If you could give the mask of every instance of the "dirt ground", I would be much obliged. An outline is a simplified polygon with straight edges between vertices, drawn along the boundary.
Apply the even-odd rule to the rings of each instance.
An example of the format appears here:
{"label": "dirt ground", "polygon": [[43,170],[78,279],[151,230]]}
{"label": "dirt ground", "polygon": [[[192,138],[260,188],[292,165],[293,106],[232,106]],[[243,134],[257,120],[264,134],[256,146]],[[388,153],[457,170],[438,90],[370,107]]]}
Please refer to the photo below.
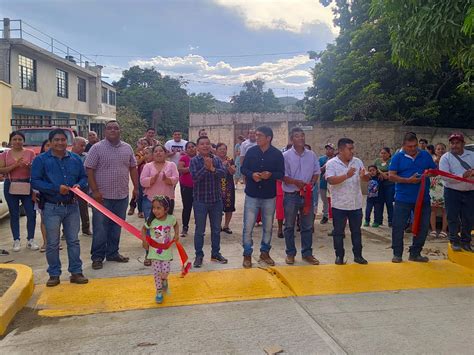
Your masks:
{"label": "dirt ground", "polygon": [[0,269],[0,297],[6,292],[8,288],[12,285],[16,278],[16,273],[14,270]]}

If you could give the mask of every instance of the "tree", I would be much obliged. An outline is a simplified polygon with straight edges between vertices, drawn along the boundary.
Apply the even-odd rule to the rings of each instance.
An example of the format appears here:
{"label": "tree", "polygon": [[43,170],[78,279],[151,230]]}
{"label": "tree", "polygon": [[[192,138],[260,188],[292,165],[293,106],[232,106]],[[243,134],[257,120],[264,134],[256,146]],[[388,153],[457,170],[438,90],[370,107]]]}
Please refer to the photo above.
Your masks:
{"label": "tree", "polygon": [[[310,119],[320,121],[348,120],[353,121],[362,120],[366,121],[397,120],[406,124],[419,125],[448,126],[468,127],[473,110],[473,100],[465,93],[459,92],[455,89],[461,82],[459,70],[445,63],[441,66],[440,73],[436,74],[428,70],[398,68],[391,60],[390,34],[386,21],[383,17],[375,18],[369,16],[371,0],[335,0],[335,21],[340,27],[340,34],[334,44],[329,44],[325,50],[319,53],[311,52],[310,56],[317,61],[313,73],[313,87],[309,88],[305,97],[305,112]],[[320,1],[327,5],[332,1]]]}
{"label": "tree", "polygon": [[415,68],[440,72],[445,61],[449,60],[452,67],[459,69],[464,78],[464,88],[472,89],[472,77],[474,73],[474,2],[465,0],[372,0],[372,15],[376,18],[383,18],[388,26],[392,48],[392,58],[395,63],[405,68]]}
{"label": "tree", "polygon": [[264,81],[259,79],[245,82],[243,86],[245,90],[241,90],[239,94],[234,96],[231,98],[232,108],[232,112],[279,112],[283,109],[278,100],[271,89],[264,91]]}
{"label": "tree", "polygon": [[121,79],[113,84],[117,89],[117,101],[118,107],[131,107],[139,113],[139,116],[147,122],[149,126],[156,128],[158,134],[162,136],[170,136],[174,129],[179,129],[186,133],[188,129],[188,104],[189,102],[186,90],[182,87],[186,85],[185,81],[172,78],[168,76],[163,76],[153,68],[142,68],[135,66],[123,71]]}
{"label": "tree", "polygon": [[121,107],[117,107],[117,112],[116,116],[121,128],[121,139],[129,144],[134,148],[139,138],[143,137],[147,127],[146,121],[142,119],[137,111],[130,107]]}
{"label": "tree", "polygon": [[195,113],[208,113],[216,111],[216,101],[217,101],[211,93],[198,93],[200,94],[191,93],[189,96],[189,108],[190,112]]}

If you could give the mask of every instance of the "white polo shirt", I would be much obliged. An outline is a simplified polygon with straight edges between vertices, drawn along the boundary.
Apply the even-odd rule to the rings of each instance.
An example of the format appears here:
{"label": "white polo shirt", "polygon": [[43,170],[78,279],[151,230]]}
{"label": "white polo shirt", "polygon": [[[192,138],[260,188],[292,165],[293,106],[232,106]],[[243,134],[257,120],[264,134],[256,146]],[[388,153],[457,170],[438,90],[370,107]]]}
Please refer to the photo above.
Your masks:
{"label": "white polo shirt", "polygon": [[326,163],[326,169],[325,178],[327,179],[334,176],[346,175],[350,168],[354,167],[356,170],[355,174],[350,178],[339,184],[335,185],[327,184],[331,194],[331,206],[337,209],[346,210],[357,210],[362,208],[362,194],[360,182],[360,170],[364,168],[363,162],[355,156],[347,165],[340,160],[337,155]]}
{"label": "white polo shirt", "polygon": [[[462,177],[466,170],[466,169],[462,167],[461,163],[455,158],[451,152],[447,152],[441,157],[439,165],[439,169],[457,176]],[[460,191],[470,191],[474,190],[474,184],[464,182],[460,182],[456,180],[448,178],[443,178],[444,186],[448,188]],[[458,156],[473,168],[474,168],[474,152],[464,149],[463,155]]]}

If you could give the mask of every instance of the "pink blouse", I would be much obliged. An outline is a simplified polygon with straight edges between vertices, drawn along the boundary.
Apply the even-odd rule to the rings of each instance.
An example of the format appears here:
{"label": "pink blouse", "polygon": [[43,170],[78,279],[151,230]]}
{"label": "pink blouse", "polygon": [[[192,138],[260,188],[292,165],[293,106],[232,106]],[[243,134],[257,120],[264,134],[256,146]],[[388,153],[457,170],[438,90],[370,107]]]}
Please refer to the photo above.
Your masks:
{"label": "pink blouse", "polygon": [[[171,199],[175,199],[175,186],[179,180],[179,176],[178,172],[177,167],[174,163],[166,160],[159,175],[154,184],[150,186],[150,182],[153,176],[155,176],[158,172],[153,161],[144,165],[140,178],[140,182],[144,189],[144,193],[150,201],[155,195],[163,195],[168,197]],[[165,172],[166,176],[173,181],[173,185],[168,185],[162,180],[163,172]]]}
{"label": "pink blouse", "polygon": [[[35,154],[32,150],[24,149],[23,152],[23,162],[29,166],[27,167],[18,167],[13,170],[9,173],[3,175],[8,179],[14,180],[23,179],[25,180],[31,178],[31,172],[30,170],[32,162],[35,158]],[[4,161],[6,167],[16,164],[16,160],[13,156],[12,151],[8,150],[0,154],[0,160]]]}

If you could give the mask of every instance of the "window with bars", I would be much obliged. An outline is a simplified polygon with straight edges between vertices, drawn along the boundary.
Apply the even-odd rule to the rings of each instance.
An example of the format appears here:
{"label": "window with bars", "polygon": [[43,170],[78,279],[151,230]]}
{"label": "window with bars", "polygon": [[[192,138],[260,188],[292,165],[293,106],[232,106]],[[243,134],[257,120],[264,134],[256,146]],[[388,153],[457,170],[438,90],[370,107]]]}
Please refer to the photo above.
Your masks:
{"label": "window with bars", "polygon": [[56,73],[57,91],[57,96],[60,97],[67,98],[68,96],[68,73],[62,70],[58,69],[56,69]]}
{"label": "window with bars", "polygon": [[20,54],[18,58],[19,60],[19,69],[20,87],[25,90],[36,91],[37,87],[36,86],[36,60],[26,57]]}
{"label": "window with bars", "polygon": [[86,80],[82,78],[78,77],[78,99],[79,101],[86,102]]}
{"label": "window with bars", "polygon": [[116,92],[115,92],[111,90],[109,90],[109,104],[115,106],[116,104]]}
{"label": "window with bars", "polygon": [[108,96],[108,92],[107,88],[103,87],[102,88],[102,103],[106,103],[107,105]]}

